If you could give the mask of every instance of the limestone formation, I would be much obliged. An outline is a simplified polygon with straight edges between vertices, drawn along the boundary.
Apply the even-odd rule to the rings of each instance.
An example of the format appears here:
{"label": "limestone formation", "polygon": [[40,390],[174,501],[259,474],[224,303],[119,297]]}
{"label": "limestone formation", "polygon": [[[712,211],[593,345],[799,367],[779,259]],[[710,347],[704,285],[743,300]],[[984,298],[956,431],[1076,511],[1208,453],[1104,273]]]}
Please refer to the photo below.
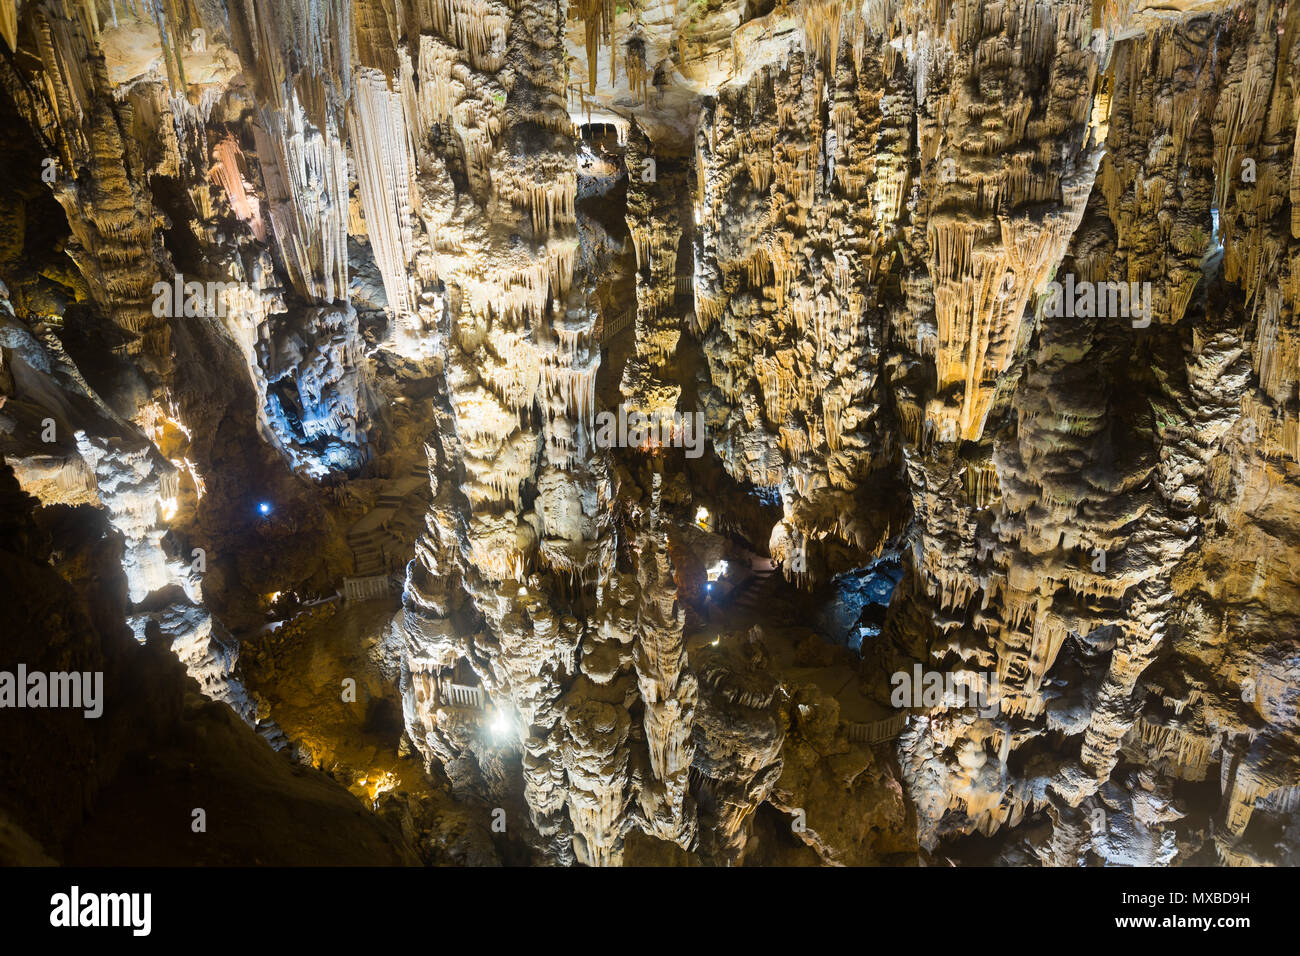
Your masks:
{"label": "limestone formation", "polygon": [[[153,675],[165,646],[217,711],[172,688],[151,732],[200,722],[244,760],[250,724],[280,753],[253,776],[278,780],[290,758],[333,775],[366,805],[367,856],[442,864],[867,864],[1266,865],[1300,860],[1300,594],[1291,571],[1300,557],[1300,4],[1271,0],[931,0],[700,0],[283,0],[0,0],[0,115],[8,174],[0,189],[0,496],[13,503],[12,583],[56,577],[103,619],[74,650],[130,683],[129,660]],[[47,824],[2,818],[25,857],[58,859],[80,811],[58,806]],[[66,639],[66,626],[33,595],[30,627]]]}

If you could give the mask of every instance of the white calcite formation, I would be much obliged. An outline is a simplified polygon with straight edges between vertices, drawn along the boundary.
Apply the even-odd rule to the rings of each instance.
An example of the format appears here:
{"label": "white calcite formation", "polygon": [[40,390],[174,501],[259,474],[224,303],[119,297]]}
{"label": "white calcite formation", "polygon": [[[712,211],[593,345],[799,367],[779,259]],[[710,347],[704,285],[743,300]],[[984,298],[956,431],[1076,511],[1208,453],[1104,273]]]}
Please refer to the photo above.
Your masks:
{"label": "white calcite formation", "polygon": [[234,671],[238,648],[215,632],[211,615],[203,606],[201,576],[187,555],[179,554],[169,534],[168,519],[175,510],[179,481],[177,470],[141,433],[106,407],[54,339],[42,344],[17,322],[5,288],[0,284],[0,323],[11,390],[0,408],[0,433],[5,457],[24,491],[47,505],[87,505],[103,508],[122,543],[122,564],[131,616],[127,619],[141,642],[149,637],[149,621],[160,623],[159,633],[209,698],[226,702],[245,720],[254,723],[253,705]]}

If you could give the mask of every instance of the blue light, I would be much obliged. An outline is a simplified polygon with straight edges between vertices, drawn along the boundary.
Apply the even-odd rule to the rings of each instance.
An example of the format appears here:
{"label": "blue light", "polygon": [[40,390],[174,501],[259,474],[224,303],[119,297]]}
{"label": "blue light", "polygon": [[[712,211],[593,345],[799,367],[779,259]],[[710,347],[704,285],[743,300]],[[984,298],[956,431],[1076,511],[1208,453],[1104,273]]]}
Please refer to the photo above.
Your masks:
{"label": "blue light", "polygon": [[261,515],[265,516],[270,514],[272,509],[270,503],[265,501],[258,504],[258,510]]}

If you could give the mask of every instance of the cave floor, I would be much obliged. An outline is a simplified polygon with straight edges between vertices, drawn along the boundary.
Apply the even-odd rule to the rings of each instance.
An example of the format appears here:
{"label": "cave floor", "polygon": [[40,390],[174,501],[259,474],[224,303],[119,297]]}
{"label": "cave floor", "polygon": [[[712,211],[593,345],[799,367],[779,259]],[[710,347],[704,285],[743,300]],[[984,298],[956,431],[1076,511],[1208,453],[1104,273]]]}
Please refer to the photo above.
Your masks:
{"label": "cave floor", "polygon": [[778,574],[760,572],[738,585],[733,593],[710,608],[709,617],[685,635],[687,654],[711,644],[740,646],[753,626],[759,627],[770,658],[770,666],[791,686],[814,684],[824,693],[839,702],[841,720],[847,722],[871,722],[890,716],[891,711],[868,697],[857,666],[857,656],[847,648],[827,643],[824,650],[831,662],[824,666],[808,666],[801,646],[815,631],[801,623],[800,594]]}

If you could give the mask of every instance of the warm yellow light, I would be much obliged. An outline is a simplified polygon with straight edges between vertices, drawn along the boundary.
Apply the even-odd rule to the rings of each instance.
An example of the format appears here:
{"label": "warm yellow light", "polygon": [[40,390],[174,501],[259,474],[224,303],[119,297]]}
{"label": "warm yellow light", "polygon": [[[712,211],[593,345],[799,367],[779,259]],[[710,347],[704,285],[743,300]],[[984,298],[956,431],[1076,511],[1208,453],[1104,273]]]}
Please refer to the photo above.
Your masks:
{"label": "warm yellow light", "polygon": [[374,809],[377,803],[378,796],[396,788],[401,780],[391,771],[380,771],[376,770],[361,776],[357,782],[357,786],[365,790]]}

